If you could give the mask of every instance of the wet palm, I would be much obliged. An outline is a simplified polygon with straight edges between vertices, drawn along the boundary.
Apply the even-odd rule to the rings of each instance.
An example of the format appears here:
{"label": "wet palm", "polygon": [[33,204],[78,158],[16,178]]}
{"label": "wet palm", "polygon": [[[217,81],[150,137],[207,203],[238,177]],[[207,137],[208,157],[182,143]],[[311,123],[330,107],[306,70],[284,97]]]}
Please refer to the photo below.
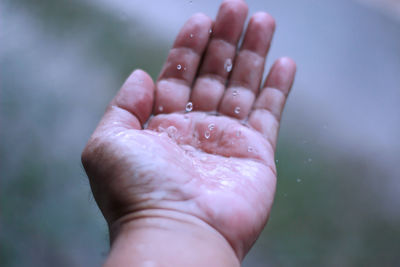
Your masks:
{"label": "wet palm", "polygon": [[[264,224],[273,199],[275,187],[275,176],[273,160],[273,149],[261,134],[243,125],[236,120],[225,117],[208,116],[203,113],[159,115],[151,119],[148,130],[138,130],[113,127],[109,133],[104,132],[97,142],[110,145],[101,145],[103,161],[98,161],[97,171],[102,181],[95,184],[103,183],[109,177],[113,177],[113,181],[107,181],[109,195],[100,198],[112,199],[118,203],[112,205],[112,210],[118,210],[120,214],[113,214],[112,217],[121,217],[136,211],[146,209],[170,209],[196,216],[209,224],[222,234],[235,246],[249,248]],[[107,177],[100,176],[101,173],[106,173]],[[109,162],[108,158],[112,158],[114,162]],[[105,215],[110,211],[104,211]]]}
{"label": "wet palm", "polygon": [[[109,224],[142,210],[172,210],[197,217],[211,226],[226,238],[240,258],[246,253],[261,231],[268,217],[273,200],[276,181],[274,152],[281,113],[294,77],[295,66],[293,61],[286,58],[278,60],[273,66],[261,92],[259,90],[265,59],[271,40],[274,27],[274,20],[266,13],[258,13],[251,18],[241,49],[236,56],[236,44],[241,34],[247,10],[245,3],[241,1],[225,1],[222,5],[210,36],[211,20],[204,15],[196,15],[187,22],[178,36],[156,84],[151,79],[144,71],[136,71],[130,76],[110,106],[83,153],[83,162],[90,179],[93,193]],[[195,110],[185,113],[185,106],[190,100]],[[228,59],[234,62],[233,69],[225,67]]]}

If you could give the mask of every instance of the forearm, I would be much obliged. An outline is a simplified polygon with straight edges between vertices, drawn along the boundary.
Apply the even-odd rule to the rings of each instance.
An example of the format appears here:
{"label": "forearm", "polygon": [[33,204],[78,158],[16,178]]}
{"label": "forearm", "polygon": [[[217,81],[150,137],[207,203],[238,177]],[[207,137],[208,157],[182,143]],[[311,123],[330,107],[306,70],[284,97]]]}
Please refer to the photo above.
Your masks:
{"label": "forearm", "polygon": [[222,267],[227,266],[232,267],[241,265],[232,248],[223,236],[207,224],[192,216],[168,211],[146,211],[126,219],[111,228],[111,232],[113,241],[110,254],[104,266],[108,267],[115,266],[203,266],[211,267],[214,266]]}

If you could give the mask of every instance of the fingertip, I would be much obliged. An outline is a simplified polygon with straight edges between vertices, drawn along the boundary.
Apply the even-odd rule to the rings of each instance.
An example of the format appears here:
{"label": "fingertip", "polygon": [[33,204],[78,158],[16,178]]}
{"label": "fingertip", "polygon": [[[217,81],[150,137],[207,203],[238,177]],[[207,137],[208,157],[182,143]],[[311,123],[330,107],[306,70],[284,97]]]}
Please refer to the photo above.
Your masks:
{"label": "fingertip", "polygon": [[148,73],[140,69],[135,69],[131,74],[124,83],[119,91],[113,100],[111,104],[123,109],[131,113],[143,124],[147,119],[150,115],[152,108],[153,101],[154,95],[154,83],[152,79]]}
{"label": "fingertip", "polygon": [[212,23],[212,19],[207,15],[201,12],[196,12],[198,13],[193,14],[191,18],[191,19],[196,20],[200,22],[205,22]]}
{"label": "fingertip", "polygon": [[212,19],[203,13],[196,13],[188,19],[180,31],[174,43],[173,48],[179,48],[184,47],[189,48],[200,55],[201,55],[207,44],[209,39],[209,31],[212,26]]}
{"label": "fingertip", "polygon": [[288,70],[296,71],[297,67],[296,63],[292,58],[288,57],[283,57],[277,60],[278,64],[282,66],[284,68]]}
{"label": "fingertip", "polygon": [[[215,25],[213,31],[213,36],[227,41],[235,45],[238,40],[243,29],[244,23],[246,19],[248,11],[248,6],[244,1],[240,0],[225,0],[221,5],[217,16]],[[229,25],[229,28],[226,28],[226,25]]]}
{"label": "fingertip", "polygon": [[221,6],[223,5],[235,3],[243,4],[247,7],[248,6],[245,0],[223,0],[221,4]]}
{"label": "fingertip", "polygon": [[283,57],[280,59],[280,63],[283,69],[285,69],[286,75],[286,85],[287,91],[290,91],[292,86],[293,85],[297,69],[297,65],[295,61],[292,58],[288,57]]}
{"label": "fingertip", "polygon": [[256,53],[262,57],[265,58],[268,52],[275,30],[275,21],[272,16],[265,12],[256,12],[250,19],[243,42],[241,49],[244,50],[250,50]]}
{"label": "fingertip", "polygon": [[296,70],[296,64],[294,60],[288,57],[282,57],[276,61],[271,68],[270,72],[265,83],[264,87],[268,87],[275,88],[280,90],[287,95],[291,88],[294,81]]}
{"label": "fingertip", "polygon": [[252,23],[253,23],[261,26],[258,28],[264,27],[266,26],[275,30],[276,26],[276,22],[274,18],[268,13],[266,12],[260,11],[255,13],[254,13],[251,18]]}
{"label": "fingertip", "polygon": [[248,6],[246,2],[242,0],[225,0],[221,3],[220,10],[226,10],[224,11],[232,15],[236,15],[239,16],[243,14],[243,12],[246,16],[248,12]]}
{"label": "fingertip", "polygon": [[124,84],[129,83],[140,85],[150,86],[154,84],[153,80],[149,74],[145,71],[141,69],[135,69],[129,76],[125,82]]}
{"label": "fingertip", "polygon": [[205,14],[201,12],[198,12],[191,16],[185,25],[189,26],[187,30],[196,32],[197,33],[201,33],[207,35],[209,32],[209,30],[212,26],[213,21],[210,17]]}

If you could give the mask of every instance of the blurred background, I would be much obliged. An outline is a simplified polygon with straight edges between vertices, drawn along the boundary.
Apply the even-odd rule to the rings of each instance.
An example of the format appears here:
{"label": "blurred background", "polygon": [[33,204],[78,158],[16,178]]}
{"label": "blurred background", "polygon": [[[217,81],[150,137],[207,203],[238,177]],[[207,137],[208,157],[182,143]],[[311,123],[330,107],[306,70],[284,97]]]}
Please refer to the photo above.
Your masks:
{"label": "blurred background", "polygon": [[[307,0],[247,0],[251,13],[260,10],[268,11],[277,20],[277,29],[267,66],[280,56],[290,56],[298,62],[298,75],[284,115],[277,152],[278,182],[276,198],[269,223],[243,265],[250,266],[400,266],[400,1],[396,0]],[[106,225],[92,197],[87,179],[80,162],[80,153],[109,101],[133,69],[142,68],[156,78],[175,36],[184,22],[195,12],[203,12],[214,18],[221,1],[211,0],[147,1],[131,0],[0,0],[0,11],[0,247],[0,266],[99,266],[107,255],[109,247]]]}

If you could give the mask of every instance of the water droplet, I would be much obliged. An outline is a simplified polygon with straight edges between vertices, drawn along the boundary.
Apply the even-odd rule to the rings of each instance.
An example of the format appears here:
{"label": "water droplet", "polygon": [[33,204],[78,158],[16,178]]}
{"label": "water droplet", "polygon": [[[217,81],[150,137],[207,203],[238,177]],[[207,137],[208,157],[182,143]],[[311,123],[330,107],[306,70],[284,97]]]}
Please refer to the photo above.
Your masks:
{"label": "water droplet", "polygon": [[195,35],[191,33],[190,36],[190,38],[193,38],[194,36]]}
{"label": "water droplet", "polygon": [[169,126],[167,129],[168,136],[172,138],[174,138],[176,133],[177,133],[177,128],[173,126]]}
{"label": "water droplet", "polygon": [[182,67],[179,63],[177,66],[178,71],[179,70],[183,69],[182,68]]}
{"label": "water droplet", "polygon": [[275,160],[277,164],[279,161],[278,159]]}
{"label": "water droplet", "polygon": [[225,62],[224,65],[224,69],[228,72],[230,72],[232,69],[232,61],[229,57]]}
{"label": "water droplet", "polygon": [[163,106],[161,104],[158,108],[158,109],[161,113],[163,110]]}
{"label": "water droplet", "polygon": [[236,135],[237,137],[241,136],[241,131],[239,129],[237,132],[236,130]]}
{"label": "water droplet", "polygon": [[248,148],[248,152],[253,152],[253,149],[250,145]]}
{"label": "water droplet", "polygon": [[240,107],[236,107],[234,110],[234,112],[235,114],[239,114],[240,112]]}
{"label": "water droplet", "polygon": [[213,34],[211,33],[213,32],[211,28],[209,30],[209,34]]}
{"label": "water droplet", "polygon": [[209,131],[206,131],[204,135],[205,138],[208,139],[209,139],[211,134],[210,133]]}
{"label": "water droplet", "polygon": [[298,177],[296,181],[299,183],[301,182],[301,179],[299,178]]}
{"label": "water droplet", "polygon": [[234,89],[232,93],[233,96],[237,96],[238,94],[238,93],[237,89]]}
{"label": "water droplet", "polygon": [[188,102],[186,105],[186,108],[185,108],[187,112],[188,112],[192,111],[193,107],[193,106],[192,102]]}
{"label": "water droplet", "polygon": [[208,125],[208,128],[211,132],[215,127],[216,126],[212,123]]}

